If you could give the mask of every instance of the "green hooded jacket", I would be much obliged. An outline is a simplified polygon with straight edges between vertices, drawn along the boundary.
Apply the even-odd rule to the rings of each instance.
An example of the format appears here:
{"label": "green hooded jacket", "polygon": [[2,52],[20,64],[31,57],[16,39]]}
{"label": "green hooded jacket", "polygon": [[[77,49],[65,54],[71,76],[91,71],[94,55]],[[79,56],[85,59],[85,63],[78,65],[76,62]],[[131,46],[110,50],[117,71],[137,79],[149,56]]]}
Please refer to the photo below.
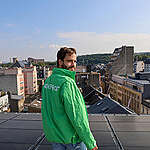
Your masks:
{"label": "green hooded jacket", "polygon": [[44,85],[42,89],[42,107],[41,112],[42,110],[43,128],[44,132],[48,141],[51,142],[68,144],[70,143],[75,144],[79,142],[84,142],[88,149],[92,149],[96,146],[96,142],[91,132],[89,127],[88,116],[84,100],[82,95],[75,82],[75,72],[60,68],[54,68],[53,71],[52,75],[46,80]]}

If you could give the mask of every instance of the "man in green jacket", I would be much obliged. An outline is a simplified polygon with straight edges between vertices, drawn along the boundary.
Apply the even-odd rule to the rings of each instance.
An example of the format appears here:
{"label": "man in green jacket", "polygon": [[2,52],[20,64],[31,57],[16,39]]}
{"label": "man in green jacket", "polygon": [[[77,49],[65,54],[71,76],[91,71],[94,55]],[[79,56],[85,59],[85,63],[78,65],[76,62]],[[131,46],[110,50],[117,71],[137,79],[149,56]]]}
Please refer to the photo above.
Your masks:
{"label": "man in green jacket", "polygon": [[89,127],[88,116],[86,108],[83,97],[75,82],[76,57],[76,50],[73,48],[62,47],[57,54],[57,68],[54,68],[51,76],[46,80],[42,90],[42,108],[43,128],[44,132],[48,141],[52,143],[53,150],[86,150],[86,147],[91,150],[98,150],[96,142],[91,132]]}

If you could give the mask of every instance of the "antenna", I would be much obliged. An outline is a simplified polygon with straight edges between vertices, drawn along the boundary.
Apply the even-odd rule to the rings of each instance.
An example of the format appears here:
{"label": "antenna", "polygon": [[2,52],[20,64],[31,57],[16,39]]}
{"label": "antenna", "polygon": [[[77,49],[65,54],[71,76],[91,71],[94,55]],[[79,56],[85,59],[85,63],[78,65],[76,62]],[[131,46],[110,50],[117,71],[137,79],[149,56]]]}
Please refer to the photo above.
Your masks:
{"label": "antenna", "polygon": [[13,63],[11,61],[11,57],[8,59],[10,59],[10,63]]}

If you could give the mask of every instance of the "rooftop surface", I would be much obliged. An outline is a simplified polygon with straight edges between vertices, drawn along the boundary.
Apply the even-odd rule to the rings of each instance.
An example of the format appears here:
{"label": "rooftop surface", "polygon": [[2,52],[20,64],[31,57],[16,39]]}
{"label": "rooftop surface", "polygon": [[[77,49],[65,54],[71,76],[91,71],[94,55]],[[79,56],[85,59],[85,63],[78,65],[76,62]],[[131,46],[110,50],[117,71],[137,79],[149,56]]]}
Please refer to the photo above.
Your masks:
{"label": "rooftop surface", "polygon": [[[141,116],[133,115],[109,115],[93,114],[89,114],[89,120],[91,129],[96,139],[98,146],[103,150],[117,150],[121,149],[128,150],[150,150],[150,116],[148,115]],[[3,150],[51,150],[51,144],[47,142],[43,133],[42,126],[42,119],[40,113],[0,113],[0,149]]]}

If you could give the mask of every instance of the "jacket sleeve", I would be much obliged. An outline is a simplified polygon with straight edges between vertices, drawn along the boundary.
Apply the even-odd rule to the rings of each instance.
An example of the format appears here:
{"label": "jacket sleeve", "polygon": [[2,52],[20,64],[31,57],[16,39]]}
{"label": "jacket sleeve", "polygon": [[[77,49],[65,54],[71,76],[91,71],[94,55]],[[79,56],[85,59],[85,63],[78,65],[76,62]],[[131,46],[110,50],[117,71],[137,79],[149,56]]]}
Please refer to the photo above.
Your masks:
{"label": "jacket sleeve", "polygon": [[62,88],[62,99],[64,104],[65,110],[72,124],[72,125],[77,133],[80,139],[84,142],[88,149],[91,149],[95,147],[96,146],[96,142],[90,130],[87,113],[84,101],[82,95],[79,90],[75,82],[65,82]]}

